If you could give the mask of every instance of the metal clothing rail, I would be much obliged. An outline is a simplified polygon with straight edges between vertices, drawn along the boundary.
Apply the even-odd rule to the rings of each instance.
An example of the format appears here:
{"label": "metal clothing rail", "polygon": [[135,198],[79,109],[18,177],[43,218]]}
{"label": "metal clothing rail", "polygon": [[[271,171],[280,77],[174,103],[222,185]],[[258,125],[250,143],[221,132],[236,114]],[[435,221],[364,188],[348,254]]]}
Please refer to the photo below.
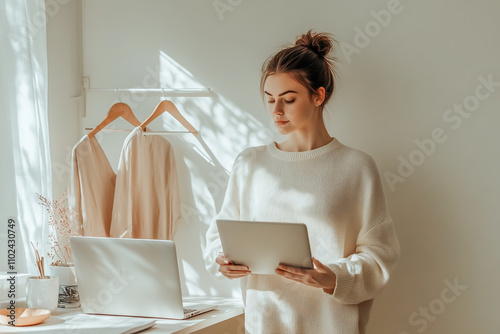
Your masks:
{"label": "metal clothing rail", "polygon": [[87,93],[115,93],[120,101],[119,93],[142,94],[145,96],[162,96],[166,98],[167,96],[176,97],[214,97],[215,95],[214,91],[210,88],[185,88],[181,89],[165,88],[94,88],[90,88],[88,78],[84,78],[84,83],[80,95],[74,97],[71,99],[80,100],[81,105],[83,105],[83,117],[86,117],[86,97]]}
{"label": "metal clothing rail", "polygon": [[201,97],[208,96],[213,96],[214,93],[211,88],[184,88],[182,89],[164,88],[106,88],[89,88],[84,90],[87,92],[95,92],[114,93],[118,94],[119,93],[142,94],[150,95],[167,96],[197,96]]}
{"label": "metal clothing rail", "polygon": [[[114,93],[117,95],[120,102],[119,93],[143,94],[146,95],[153,93],[154,94],[160,94],[165,98],[168,96],[189,96],[196,97],[213,96],[214,94],[211,88],[185,88],[181,89],[165,88],[113,88],[115,89],[107,88],[90,88],[88,84],[88,78],[84,78],[84,100],[86,92],[95,92]],[[173,116],[182,124],[189,129],[192,128],[192,131],[148,131],[143,133],[146,135],[159,135],[171,133],[191,133],[196,136],[198,134],[198,130],[194,129],[181,115],[176,115],[174,111]],[[129,132],[133,130],[117,129],[100,129],[100,131],[108,131]],[[95,128],[85,128],[86,131],[91,131]],[[157,114],[153,119],[157,117]],[[175,110],[178,112],[174,106]],[[166,101],[161,102],[165,103]]]}
{"label": "metal clothing rail", "polygon": [[[143,132],[143,135],[160,135],[172,133],[192,133],[196,134],[199,133],[199,129],[196,133],[189,131],[172,131],[166,130],[168,131],[149,131]],[[130,132],[134,130],[132,129],[128,130],[124,129],[102,129],[101,132]],[[95,128],[85,128],[86,131],[90,131],[94,129]]]}

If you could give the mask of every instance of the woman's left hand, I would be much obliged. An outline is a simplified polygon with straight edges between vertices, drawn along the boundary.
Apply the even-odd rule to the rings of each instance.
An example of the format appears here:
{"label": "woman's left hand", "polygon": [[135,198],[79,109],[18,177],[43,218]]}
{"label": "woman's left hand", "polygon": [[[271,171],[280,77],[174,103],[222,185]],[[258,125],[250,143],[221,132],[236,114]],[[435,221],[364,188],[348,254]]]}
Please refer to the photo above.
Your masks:
{"label": "woman's left hand", "polygon": [[293,267],[281,264],[276,268],[275,272],[279,275],[292,280],[303,283],[303,284],[314,287],[323,288],[325,292],[332,294],[334,290],[336,283],[336,276],[334,272],[327,266],[323,264],[315,258],[312,258],[315,269],[305,269]]}

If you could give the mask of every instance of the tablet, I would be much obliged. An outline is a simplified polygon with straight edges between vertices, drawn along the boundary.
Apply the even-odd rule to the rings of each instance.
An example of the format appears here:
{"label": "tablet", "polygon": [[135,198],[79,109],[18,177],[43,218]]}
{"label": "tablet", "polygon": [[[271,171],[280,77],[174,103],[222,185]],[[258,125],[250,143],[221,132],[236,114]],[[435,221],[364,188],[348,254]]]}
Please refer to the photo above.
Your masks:
{"label": "tablet", "polygon": [[216,220],[224,255],[234,263],[248,266],[252,274],[261,274],[276,275],[275,270],[280,263],[296,267],[312,269],[313,265],[311,255],[309,240],[306,225],[302,223],[270,222],[261,221],[220,220]]}

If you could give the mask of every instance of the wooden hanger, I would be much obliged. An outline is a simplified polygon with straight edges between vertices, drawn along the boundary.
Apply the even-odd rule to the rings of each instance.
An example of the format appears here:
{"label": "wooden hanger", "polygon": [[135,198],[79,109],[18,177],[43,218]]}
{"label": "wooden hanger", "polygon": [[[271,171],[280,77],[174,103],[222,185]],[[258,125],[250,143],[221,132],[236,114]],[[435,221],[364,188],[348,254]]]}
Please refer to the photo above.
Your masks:
{"label": "wooden hanger", "polygon": [[124,103],[120,102],[114,104],[109,110],[107,115],[103,121],[88,134],[89,138],[93,136],[101,130],[112,122],[120,117],[122,117],[136,127],[141,125],[140,121],[136,117],[133,113],[130,107]]}
{"label": "wooden hanger", "polygon": [[198,132],[181,114],[174,104],[174,103],[168,100],[162,100],[157,106],[152,114],[140,125],[144,132],[146,130],[146,126],[159,116],[166,111],[168,112],[177,120],[188,130],[196,136]]}

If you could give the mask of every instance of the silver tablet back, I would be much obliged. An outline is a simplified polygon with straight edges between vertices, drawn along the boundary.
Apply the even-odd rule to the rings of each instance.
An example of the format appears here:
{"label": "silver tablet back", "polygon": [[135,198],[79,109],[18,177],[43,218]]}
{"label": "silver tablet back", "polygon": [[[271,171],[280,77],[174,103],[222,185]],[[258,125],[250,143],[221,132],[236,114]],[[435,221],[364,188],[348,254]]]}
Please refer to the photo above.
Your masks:
{"label": "silver tablet back", "polygon": [[238,264],[247,265],[253,274],[265,274],[274,275],[279,263],[283,263],[292,266],[304,268],[313,268],[309,240],[306,225],[301,223],[225,220],[221,219],[216,221],[224,253],[233,263]]}

